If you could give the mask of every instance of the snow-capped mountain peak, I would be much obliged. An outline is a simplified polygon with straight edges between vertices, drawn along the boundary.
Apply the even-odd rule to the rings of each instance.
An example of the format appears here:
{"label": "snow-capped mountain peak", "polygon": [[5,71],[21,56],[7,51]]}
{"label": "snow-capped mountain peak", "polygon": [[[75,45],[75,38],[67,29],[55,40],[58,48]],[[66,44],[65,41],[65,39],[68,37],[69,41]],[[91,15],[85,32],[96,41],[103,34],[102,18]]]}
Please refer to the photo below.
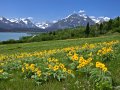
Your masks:
{"label": "snow-capped mountain peak", "polygon": [[1,21],[5,21],[8,20],[4,17],[0,17],[0,18]]}
{"label": "snow-capped mountain peak", "polygon": [[44,29],[49,26],[47,25],[49,24],[43,23],[36,23],[35,25],[40,28]]}
{"label": "snow-capped mountain peak", "polygon": [[8,23],[11,22],[4,17],[0,17],[0,21],[4,23]]}
{"label": "snow-capped mountain peak", "polygon": [[39,28],[45,29],[49,27],[54,23],[56,23],[56,21],[50,22],[46,22],[48,21],[40,23],[35,23],[35,25]]}
{"label": "snow-capped mountain peak", "polygon": [[87,18],[87,16],[84,10],[80,10],[79,12],[75,12],[75,11],[71,14],[64,18],[62,19],[66,19],[72,16],[75,17],[73,16],[78,16],[79,14],[80,17]]}
{"label": "snow-capped mountain peak", "polygon": [[105,21],[109,21],[111,19],[108,17],[102,16],[97,18],[102,19]]}
{"label": "snow-capped mountain peak", "polygon": [[66,17],[56,21],[57,20],[51,21],[53,22],[48,22],[48,21],[40,23],[40,22],[35,23],[32,17],[24,18],[13,18],[7,19],[3,17],[0,17],[0,28],[15,29],[34,29],[32,28],[36,29],[40,29],[44,30],[42,29],[49,30],[55,30],[59,29],[72,28],[78,26],[86,26],[89,21],[90,26],[91,25],[94,25],[96,23],[101,23],[105,21],[109,21],[110,19],[109,17],[101,16],[102,17],[88,16],[84,10],[80,10],[79,12],[75,12],[71,14]]}
{"label": "snow-capped mountain peak", "polygon": [[87,16],[84,10],[80,10],[78,13],[80,14],[78,15],[84,18],[87,18]]}
{"label": "snow-capped mountain peak", "polygon": [[75,12],[62,19],[61,19],[57,21],[51,23],[53,24],[46,22],[38,23],[34,24],[38,27],[43,29],[50,28],[54,29],[55,28],[62,29],[72,27],[81,26],[79,25],[83,26],[87,26],[86,25],[89,21],[90,25],[94,25],[96,23],[100,23],[104,21],[108,21],[110,19],[107,17],[100,17],[96,18],[95,16],[88,16],[84,10],[80,10],[79,12]]}
{"label": "snow-capped mountain peak", "polygon": [[81,13],[78,15],[84,18],[87,18],[87,15],[85,14],[81,14]]}
{"label": "snow-capped mountain peak", "polygon": [[31,20],[27,18],[12,18],[10,19],[6,19],[9,20],[11,22],[16,23],[20,23],[21,22],[26,24],[26,25],[33,22],[29,21]]}
{"label": "snow-capped mountain peak", "polygon": [[3,19],[3,17],[0,17],[1,22]]}
{"label": "snow-capped mountain peak", "polygon": [[52,23],[56,23],[58,21],[55,20],[53,21],[52,22]]}
{"label": "snow-capped mountain peak", "polygon": [[98,17],[92,16],[88,16],[96,23],[100,23],[106,21],[106,22],[110,20],[110,18],[108,17],[102,16]]}
{"label": "snow-capped mountain peak", "polygon": [[[1,23],[0,27],[7,26],[5,28],[9,27],[10,28],[37,28],[37,27],[32,21],[27,18],[13,18],[7,19],[3,17],[0,17],[0,25]],[[7,25],[6,26],[6,24],[7,24]]]}
{"label": "snow-capped mountain peak", "polygon": [[99,19],[94,16],[89,16],[95,23],[99,23],[101,21]]}
{"label": "snow-capped mountain peak", "polygon": [[9,20],[10,22],[19,23],[19,19],[17,18],[13,18],[9,19],[6,20]]}
{"label": "snow-capped mountain peak", "polygon": [[84,10],[80,10],[79,13],[85,13],[85,11]]}
{"label": "snow-capped mountain peak", "polygon": [[31,22],[30,20],[25,18],[21,18],[21,22],[22,21],[27,25],[28,23],[32,23]]}
{"label": "snow-capped mountain peak", "polygon": [[78,26],[86,26],[89,21],[90,26],[91,25],[94,25],[96,23],[88,17],[85,12],[86,11],[81,11],[79,12],[75,12],[69,15],[65,18],[59,20],[50,27],[47,29],[55,30],[59,29],[72,28]]}

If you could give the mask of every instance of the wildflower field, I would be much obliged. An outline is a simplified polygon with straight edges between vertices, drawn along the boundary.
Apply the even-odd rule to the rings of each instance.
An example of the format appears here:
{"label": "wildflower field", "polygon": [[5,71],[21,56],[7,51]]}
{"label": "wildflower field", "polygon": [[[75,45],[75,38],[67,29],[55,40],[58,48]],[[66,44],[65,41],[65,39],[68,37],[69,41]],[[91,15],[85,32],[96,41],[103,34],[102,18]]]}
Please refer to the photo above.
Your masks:
{"label": "wildflower field", "polygon": [[119,88],[120,84],[120,36],[118,35],[116,36],[110,36],[95,38],[82,39],[64,40],[53,41],[41,42],[32,43],[16,44],[0,45],[0,90],[120,90]]}

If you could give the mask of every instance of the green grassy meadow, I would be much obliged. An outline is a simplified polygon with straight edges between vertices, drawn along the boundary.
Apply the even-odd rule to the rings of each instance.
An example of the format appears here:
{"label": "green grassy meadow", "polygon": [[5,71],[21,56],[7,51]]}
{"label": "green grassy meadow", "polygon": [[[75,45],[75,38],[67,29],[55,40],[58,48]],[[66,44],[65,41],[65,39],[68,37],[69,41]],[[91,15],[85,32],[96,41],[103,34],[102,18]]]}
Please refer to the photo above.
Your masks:
{"label": "green grassy meadow", "polygon": [[[108,89],[102,88],[104,89],[95,89],[94,85],[92,84],[91,83],[89,87],[89,83],[86,81],[89,79],[76,77],[75,78],[69,77],[71,76],[66,77],[66,79],[59,81],[55,79],[52,79],[40,85],[37,85],[34,81],[30,79],[26,79],[22,78],[21,71],[21,69],[15,70],[17,69],[13,69],[10,72],[11,75],[9,79],[1,80],[0,81],[0,90],[115,90],[120,90],[120,89],[116,89],[120,86],[120,43],[116,46],[117,48],[115,54],[115,58],[109,61],[103,63],[107,64],[106,65],[108,69],[111,73],[112,80],[112,84],[113,88],[112,89]],[[93,43],[108,42],[118,40],[120,41],[120,35],[112,35],[110,36],[105,36],[90,38],[84,38],[72,39],[62,40],[46,41],[29,43],[13,44],[6,44],[0,45],[0,55],[4,55],[8,56],[14,54],[25,53],[23,52],[30,53],[37,52],[45,50],[62,49],[62,48],[73,47],[82,45],[86,43],[95,44]],[[62,62],[64,62],[65,57],[64,53],[57,53],[52,55],[52,57],[54,57],[58,59]],[[35,60],[37,59],[37,61],[33,61],[31,62],[40,63],[41,66],[43,62],[39,60],[41,60],[41,59],[35,58]],[[27,62],[29,62],[29,58],[21,58],[22,61],[27,59]],[[19,59],[13,59],[17,62],[17,60],[21,60]],[[5,59],[4,61],[0,61],[2,63],[4,63]],[[67,65],[65,61],[66,67]],[[20,66],[19,66],[20,68],[22,67]],[[11,67],[10,65],[9,67]],[[30,59],[31,61],[31,58]]]}
{"label": "green grassy meadow", "polygon": [[112,35],[110,36],[102,36],[100,37],[86,38],[70,39],[64,40],[55,40],[49,41],[35,42],[29,43],[13,44],[6,44],[0,45],[0,54],[10,54],[24,52],[32,52],[45,50],[49,50],[53,49],[62,48],[73,46],[81,45],[87,43],[94,43],[108,41],[116,40],[120,40],[120,35]]}

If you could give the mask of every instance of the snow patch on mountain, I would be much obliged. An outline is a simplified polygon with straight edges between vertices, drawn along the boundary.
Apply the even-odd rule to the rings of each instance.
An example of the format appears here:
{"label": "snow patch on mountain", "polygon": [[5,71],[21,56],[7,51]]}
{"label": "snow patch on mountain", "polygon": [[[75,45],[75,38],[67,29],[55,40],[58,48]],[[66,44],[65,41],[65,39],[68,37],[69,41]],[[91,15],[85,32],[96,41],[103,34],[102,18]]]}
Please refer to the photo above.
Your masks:
{"label": "snow patch on mountain", "polygon": [[49,26],[47,25],[49,24],[41,23],[36,23],[35,25],[40,28],[44,29]]}
{"label": "snow patch on mountain", "polygon": [[79,13],[85,13],[85,10],[80,10]]}
{"label": "snow patch on mountain", "polygon": [[55,20],[51,22],[55,23],[58,21]]}
{"label": "snow patch on mountain", "polygon": [[28,23],[28,19],[24,18],[20,19],[27,25]]}
{"label": "snow patch on mountain", "polygon": [[[65,19],[69,18],[72,14],[68,15],[67,17],[63,18],[64,19]],[[61,20],[62,20],[62,19],[61,19]]]}
{"label": "snow patch on mountain", "polygon": [[109,21],[111,19],[108,17],[102,16],[98,17],[92,16],[88,16],[96,23],[100,23],[105,21]]}
{"label": "snow patch on mountain", "polygon": [[17,18],[13,18],[9,19],[6,20],[9,20],[10,22],[19,23],[19,19]]}
{"label": "snow patch on mountain", "polygon": [[107,17],[102,16],[97,18],[102,19],[105,21],[109,21],[110,19],[111,18]]}
{"label": "snow patch on mountain", "polygon": [[81,10],[78,12],[80,17],[87,18],[87,16],[84,10]]}
{"label": "snow patch on mountain", "polygon": [[0,17],[1,22],[3,19],[3,17]]}
{"label": "snow patch on mountain", "polygon": [[26,17],[28,18],[26,19],[33,20],[33,17]]}

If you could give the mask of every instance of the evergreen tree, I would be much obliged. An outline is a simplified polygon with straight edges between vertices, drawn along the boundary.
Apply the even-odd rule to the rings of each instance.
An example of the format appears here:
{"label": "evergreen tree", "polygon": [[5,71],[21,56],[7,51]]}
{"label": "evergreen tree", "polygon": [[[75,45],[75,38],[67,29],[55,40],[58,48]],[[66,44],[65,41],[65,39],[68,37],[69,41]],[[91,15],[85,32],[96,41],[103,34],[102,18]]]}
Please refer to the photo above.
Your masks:
{"label": "evergreen tree", "polygon": [[110,19],[107,25],[107,30],[111,30],[113,27],[113,21],[114,20]]}
{"label": "evergreen tree", "polygon": [[94,25],[90,27],[90,32],[91,36],[95,37],[96,35],[97,30],[95,25]]}
{"label": "evergreen tree", "polygon": [[120,17],[118,15],[117,20],[118,21],[120,21]]}
{"label": "evergreen tree", "polygon": [[106,24],[109,22],[103,22],[103,27],[104,33],[107,33],[107,29],[108,25]]}
{"label": "evergreen tree", "polygon": [[99,26],[100,34],[103,34],[103,24],[101,22]]}
{"label": "evergreen tree", "polygon": [[115,27],[119,27],[120,25],[120,17],[119,16],[114,20],[115,22]]}
{"label": "evergreen tree", "polygon": [[57,32],[53,31],[53,35],[56,35],[56,33]]}
{"label": "evergreen tree", "polygon": [[85,31],[86,38],[87,37],[88,37],[90,32],[90,28],[89,23],[88,21]]}

